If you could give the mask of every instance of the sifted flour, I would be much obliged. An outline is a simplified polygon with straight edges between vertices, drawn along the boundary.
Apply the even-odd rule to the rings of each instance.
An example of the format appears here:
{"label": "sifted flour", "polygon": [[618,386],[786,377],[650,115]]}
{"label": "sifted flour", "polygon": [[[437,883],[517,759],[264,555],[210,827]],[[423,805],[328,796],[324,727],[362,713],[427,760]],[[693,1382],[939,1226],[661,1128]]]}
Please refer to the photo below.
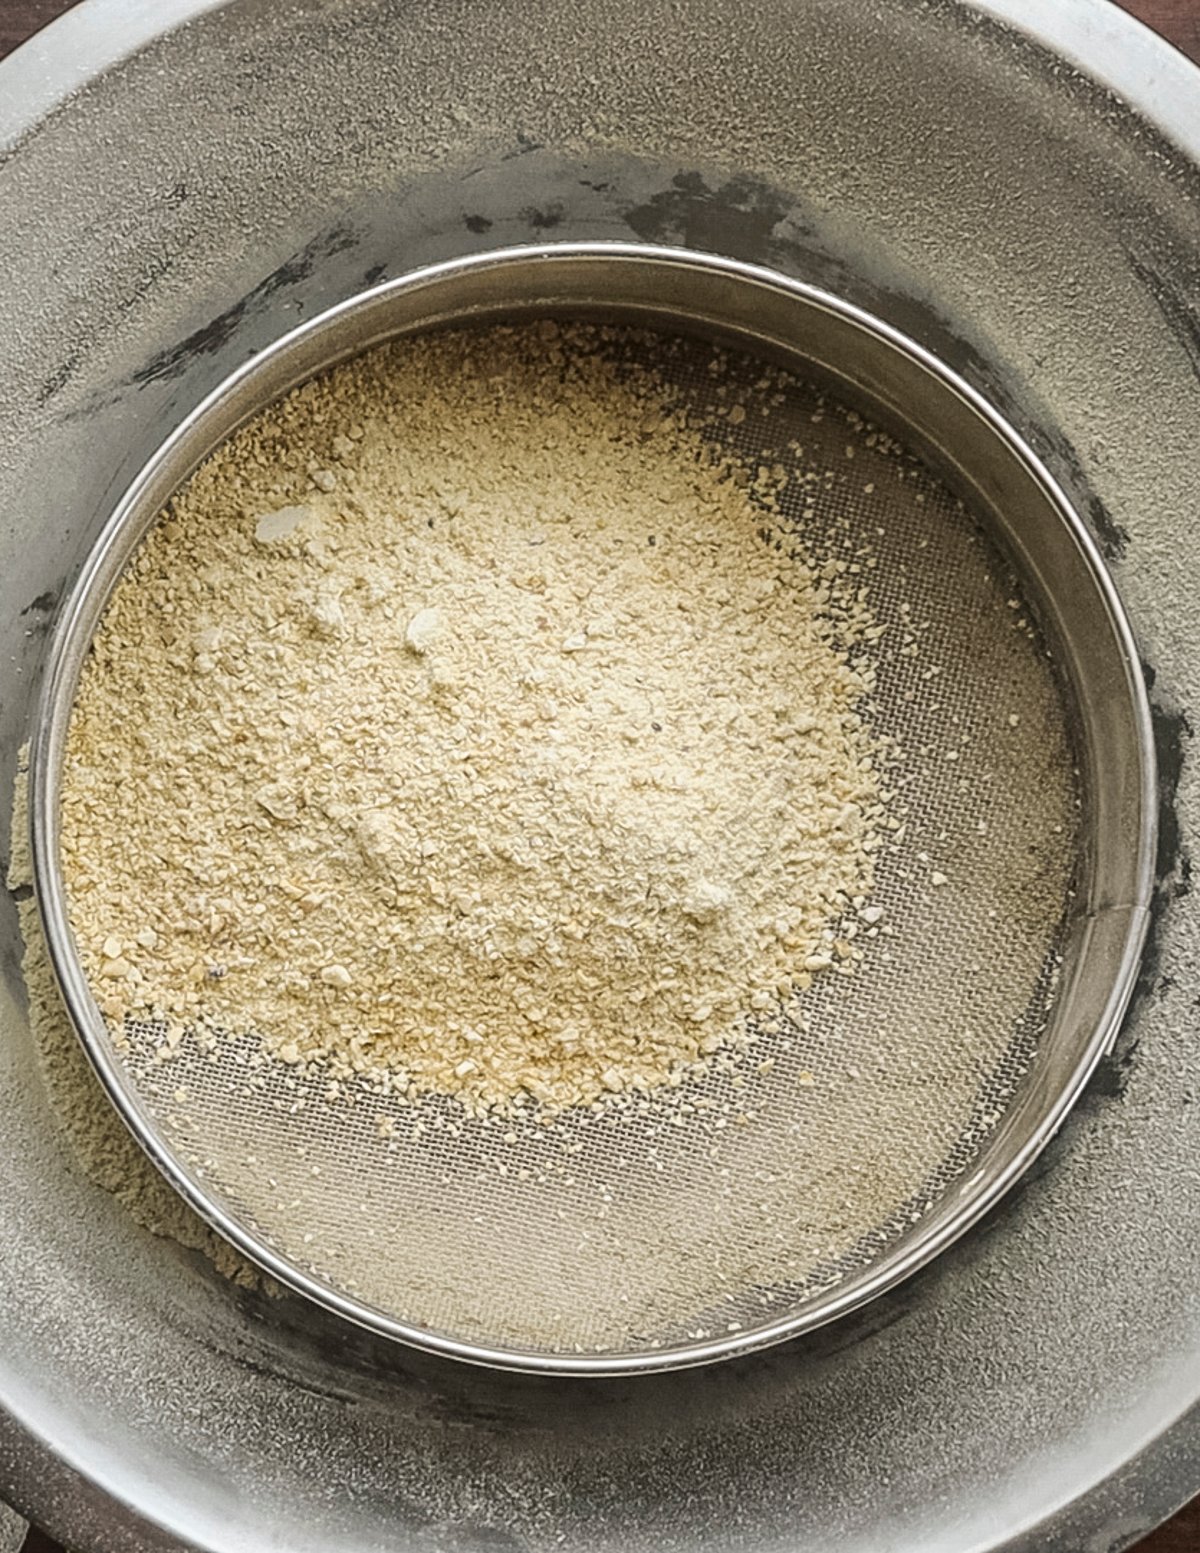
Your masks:
{"label": "sifted flour", "polygon": [[873,744],[859,709],[873,678],[857,647],[877,634],[864,601],[836,564],[816,570],[777,525],[776,497],[789,475],[722,462],[619,333],[547,323],[395,342],[303,386],[239,433],[200,469],[145,541],[109,605],[79,687],[62,787],[63,856],[75,936],[107,1020],[163,1019],[174,1042],[186,1027],[257,1036],[285,1063],[319,1062],[334,1076],[386,1074],[392,1094],[453,1093],[473,1112],[532,1097],[546,1112],[671,1083],[720,1048],[745,1043],[750,1017],[768,1021],[816,975],[854,966],[857,913],[866,913],[882,806]]}

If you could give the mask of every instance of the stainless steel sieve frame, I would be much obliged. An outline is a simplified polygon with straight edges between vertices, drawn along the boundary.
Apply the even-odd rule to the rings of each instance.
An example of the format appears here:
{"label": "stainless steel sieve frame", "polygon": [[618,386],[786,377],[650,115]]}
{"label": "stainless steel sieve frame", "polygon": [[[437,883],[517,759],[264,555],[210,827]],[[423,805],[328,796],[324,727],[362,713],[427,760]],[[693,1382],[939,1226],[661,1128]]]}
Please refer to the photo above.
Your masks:
{"label": "stainless steel sieve frame", "polygon": [[[781,1342],[857,1308],[921,1268],[987,1212],[1031,1164],[1058,1128],[1117,1034],[1136,982],[1154,882],[1157,786],[1151,716],[1133,633],[1101,554],[1063,492],[1025,442],[975,390],[897,330],[830,294],[757,266],[688,251],[635,244],[601,242],[512,248],[424,268],[350,299],[284,336],[217,386],[145,465],[108,521],[55,622],[30,758],[30,836],[37,898],[52,963],[69,1015],[110,1099],[141,1146],[195,1211],[280,1282],[373,1331],[441,1354],[495,1367],[560,1374],[615,1375],[699,1364]],[[404,1323],[295,1267],[244,1225],[163,1138],[119,1060],[90,991],[71,933],[58,851],[58,790],[73,698],[95,629],[118,577],[165,502],[211,451],[268,403],[317,373],[387,339],[456,323],[492,321],[559,312],[703,332],[815,375],[917,446],[992,523],[1023,583],[1075,705],[1085,811],[1078,895],[1064,950],[1060,991],[1033,1070],[988,1143],[980,1166],[875,1263],[799,1313],[724,1337],[645,1352],[597,1355],[549,1355],[481,1345]]]}

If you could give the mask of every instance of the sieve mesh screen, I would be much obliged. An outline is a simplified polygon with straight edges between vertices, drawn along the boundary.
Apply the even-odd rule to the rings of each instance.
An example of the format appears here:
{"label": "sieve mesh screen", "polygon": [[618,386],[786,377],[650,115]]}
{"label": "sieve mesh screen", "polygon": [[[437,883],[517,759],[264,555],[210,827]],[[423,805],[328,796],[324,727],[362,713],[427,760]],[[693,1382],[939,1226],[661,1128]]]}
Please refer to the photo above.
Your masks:
{"label": "sieve mesh screen", "polygon": [[[682,1102],[565,1114],[552,1128],[465,1117],[454,1103],[434,1097],[403,1106],[364,1082],[327,1099],[324,1078],[266,1060],[253,1039],[185,1040],[169,1062],[160,1061],[161,1027],[128,1024],[121,1058],[150,1117],[220,1205],[289,1262],[391,1318],[458,1339],[540,1354],[637,1352],[745,1330],[796,1311],[890,1249],[977,1159],[1034,1057],[1052,999],[1076,863],[1077,783],[1063,691],[1007,565],[978,521],[915,457],[810,386],[792,382],[773,393],[769,411],[713,432],[747,465],[801,464],[808,478],[789,483],[779,505],[809,554],[859,566],[882,636],[870,722],[905,751],[889,776],[901,825],[879,853],[874,898],[884,914],[855,975],[817,978],[785,1029],[687,1087]],[[702,419],[762,374],[762,363],[734,353],[719,380],[710,373],[711,345],[694,339],[624,337],[621,349],[648,354],[681,404]]]}

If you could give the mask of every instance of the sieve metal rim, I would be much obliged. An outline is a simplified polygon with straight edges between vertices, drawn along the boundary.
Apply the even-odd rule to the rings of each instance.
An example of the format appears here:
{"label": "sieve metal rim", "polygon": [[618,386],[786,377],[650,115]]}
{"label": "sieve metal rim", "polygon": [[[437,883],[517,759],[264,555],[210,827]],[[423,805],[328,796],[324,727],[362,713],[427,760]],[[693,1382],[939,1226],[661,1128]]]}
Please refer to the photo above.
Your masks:
{"label": "sieve metal rim", "polygon": [[[1151,714],[1133,631],[1103,557],[1068,497],[1024,439],[982,395],[916,342],[883,321],[819,288],[756,265],[679,248],[600,241],[514,247],[425,267],[358,294],[284,335],[222,382],[188,415],[145,465],[111,512],[54,622],[30,749],[29,830],[35,894],[52,966],[71,1022],[111,1103],[146,1154],[193,1210],[233,1245],[286,1287],[371,1330],[438,1354],[499,1368],[585,1376],[643,1373],[710,1362],[781,1342],[854,1310],[924,1267],[995,1205],[1048,1144],[1114,1040],[1136,984],[1155,882],[1157,780]],[[738,331],[753,341],[752,305],[770,297],[849,326],[924,374],[981,424],[1040,490],[1087,573],[1110,629],[1122,673],[1119,687],[1134,738],[1126,797],[1128,888],[1095,903],[1086,925],[1104,927],[1112,969],[1097,1010],[1092,1035],[1074,1065],[1052,1085],[1038,1124],[999,1170],[979,1169],[953,1193],[958,1207],[901,1251],[810,1308],[725,1337],[636,1352],[592,1355],[524,1352],[454,1337],[398,1320],[306,1273],[227,1212],[163,1139],[116,1054],[75,949],[58,851],[57,787],[78,676],[112,589],[162,505],[216,445],[287,389],[389,337],[451,323],[571,308],[555,289],[572,266],[639,266],[676,285],[670,308],[645,306],[645,318],[732,331],[732,326],[703,312],[705,287],[731,288],[748,303]],[[475,305],[430,312],[406,327],[387,322],[392,305],[457,283],[476,288]],[[267,393],[254,393],[261,380],[285,364],[288,374]],[[355,339],[335,350],[321,349],[327,338],[358,329]],[[200,435],[215,418],[222,428],[205,443]],[[515,300],[515,277],[527,290]]]}

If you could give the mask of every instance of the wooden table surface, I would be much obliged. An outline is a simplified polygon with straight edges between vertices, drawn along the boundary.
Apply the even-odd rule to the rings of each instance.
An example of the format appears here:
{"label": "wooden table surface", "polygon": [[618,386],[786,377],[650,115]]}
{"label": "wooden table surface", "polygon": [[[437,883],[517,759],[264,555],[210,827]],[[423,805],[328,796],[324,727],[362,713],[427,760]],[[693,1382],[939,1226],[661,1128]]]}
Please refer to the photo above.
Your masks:
{"label": "wooden table surface", "polygon": [[[1200,0],[1118,0],[1132,13],[1157,30],[1200,63]],[[70,6],[71,0],[0,0],[0,57]],[[1200,1553],[1200,1497],[1171,1521],[1137,1546],[1133,1553]],[[35,1530],[31,1534],[22,1553],[63,1553],[59,1546]]]}

